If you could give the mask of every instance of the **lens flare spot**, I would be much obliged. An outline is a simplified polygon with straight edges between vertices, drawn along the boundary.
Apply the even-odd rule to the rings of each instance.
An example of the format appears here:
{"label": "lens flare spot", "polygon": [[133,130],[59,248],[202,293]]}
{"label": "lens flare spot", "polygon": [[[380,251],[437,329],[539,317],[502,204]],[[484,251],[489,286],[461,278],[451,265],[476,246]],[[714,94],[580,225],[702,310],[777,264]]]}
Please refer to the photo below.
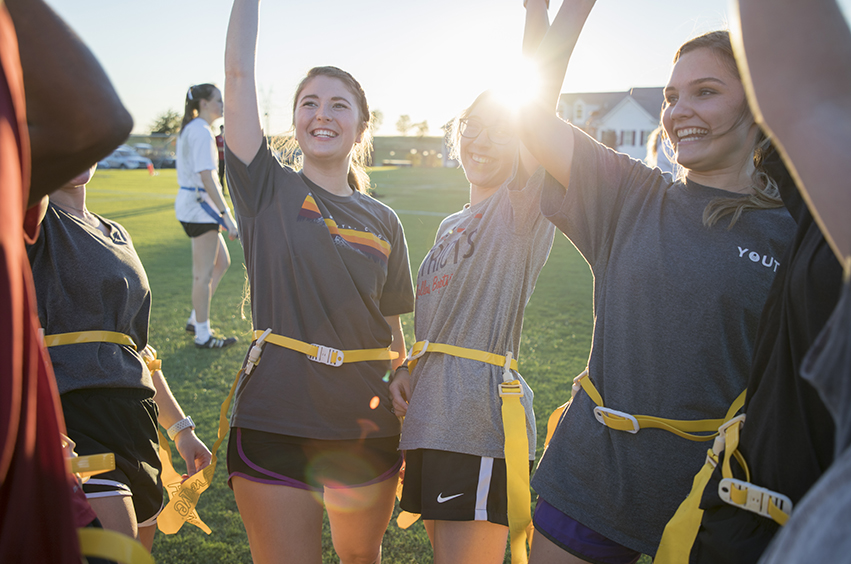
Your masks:
{"label": "lens flare spot", "polygon": [[[372,506],[376,500],[377,488],[363,487],[356,486],[368,482],[375,477],[378,473],[371,463],[356,452],[331,451],[323,453],[312,458],[306,469],[309,478],[324,486],[324,502],[328,509],[345,512],[362,511]],[[355,484],[354,488],[345,484]]]}
{"label": "lens flare spot", "polygon": [[371,409],[375,410],[379,405],[380,403],[380,399],[378,396],[374,396],[370,401],[369,405]]}
{"label": "lens flare spot", "polygon": [[357,420],[357,422],[361,429],[361,435],[360,440],[364,439],[371,433],[379,431],[378,425],[372,420],[362,418]]}
{"label": "lens flare spot", "polygon": [[388,370],[382,379],[385,383],[389,382],[390,380],[391,371]]}

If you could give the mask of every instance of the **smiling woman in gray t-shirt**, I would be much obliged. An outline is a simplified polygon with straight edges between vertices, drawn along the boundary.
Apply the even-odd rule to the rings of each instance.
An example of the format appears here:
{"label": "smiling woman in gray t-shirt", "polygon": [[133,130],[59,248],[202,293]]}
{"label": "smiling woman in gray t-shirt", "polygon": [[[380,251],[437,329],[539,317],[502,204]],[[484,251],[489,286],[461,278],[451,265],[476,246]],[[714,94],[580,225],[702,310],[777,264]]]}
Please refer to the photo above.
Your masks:
{"label": "smiling woman in gray t-shirt", "polygon": [[228,447],[229,476],[255,562],[321,562],[323,505],[327,511],[335,550],[342,562],[379,561],[383,535],[393,510],[402,455],[398,452],[399,421],[392,411],[386,374],[406,359],[400,316],[413,310],[413,289],[404,232],[396,214],[387,206],[366,194],[370,182],[362,166],[371,146],[371,114],[361,85],[348,73],[336,67],[316,67],[298,84],[293,107],[294,138],[302,157],[301,171],[281,164],[273,154],[260,127],[254,71],[259,11],[259,0],[235,0],[231,16],[226,47],[226,170],[239,224],[251,294],[252,321],[256,330],[273,332],[264,341],[261,362],[242,376],[237,389]]}
{"label": "smiling woman in gray t-shirt", "polygon": [[[745,388],[761,312],[794,225],[764,167],[768,143],[749,110],[727,32],[713,32],[686,42],[677,54],[665,92],[662,124],[685,174],[679,180],[609,148],[544,109],[534,109],[524,116],[523,140],[549,173],[541,201],[544,213],[569,238],[586,259],[594,275],[594,330],[585,383],[563,414],[531,483],[539,495],[534,520],[536,532],[530,562],[634,562],[643,554],[655,555],[664,527],[686,495],[711,443],[692,441],[661,428],[621,429],[614,418],[606,419],[601,408],[680,421],[721,420]],[[574,8],[586,0],[566,0],[547,36],[540,60],[571,53],[564,45],[576,40]]]}

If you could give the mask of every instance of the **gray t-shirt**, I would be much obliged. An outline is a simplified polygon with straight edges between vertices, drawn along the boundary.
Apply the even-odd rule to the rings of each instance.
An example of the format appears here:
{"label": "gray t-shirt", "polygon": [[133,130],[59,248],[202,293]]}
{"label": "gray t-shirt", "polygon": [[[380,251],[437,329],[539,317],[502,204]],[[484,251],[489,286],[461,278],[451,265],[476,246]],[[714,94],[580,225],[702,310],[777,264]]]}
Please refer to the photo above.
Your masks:
{"label": "gray t-shirt", "polygon": [[48,348],[60,393],[87,388],[138,388],[155,390],[148,370],[139,353],[147,344],[151,297],[148,279],[128,234],[121,225],[98,216],[111,229],[108,236],[51,203],[42,223],[38,239],[28,249],[36,291],[39,319],[47,335],[83,331],[104,330],[122,333],[131,337],[137,345],[137,350],[125,345],[98,342],[57,346]]}
{"label": "gray t-shirt", "polygon": [[[280,164],[264,143],[248,167],[226,149],[227,174],[237,216],[250,286],[252,319],[256,330],[271,328],[275,334],[342,350],[384,348],[392,343],[392,332],[384,317],[412,311],[414,302],[407,248],[401,223],[391,208],[360,192],[344,198],[327,192],[298,173]],[[399,434],[399,423],[392,411],[388,385],[383,379],[391,367],[389,361],[354,362],[332,367],[311,361],[304,354],[273,345],[266,345],[259,366],[238,385],[232,425],[273,433],[319,439],[349,439],[387,437]],[[375,410],[370,407],[375,396],[381,401]]]}
{"label": "gray t-shirt", "polygon": [[[780,258],[796,226],[784,208],[745,212],[731,230],[728,216],[709,228],[702,224],[703,209],[711,200],[736,194],[691,183],[674,182],[672,176],[611,150],[575,129],[576,144],[568,190],[549,177],[542,196],[542,210],[570,239],[587,260],[594,275],[594,332],[589,364],[590,377],[607,407],[629,413],[688,420],[721,418],[746,386],[759,318]],[[690,490],[693,477],[703,464],[709,443],[689,441],[663,430],[647,429],[635,434],[611,430],[596,421],[589,396],[580,391],[562,419],[534,477],[532,487],[552,505],[588,527],[625,546],[652,555],[656,551],[664,526]],[[565,396],[571,389],[566,378]]]}
{"label": "gray t-shirt", "polygon": [[[520,178],[505,184],[487,199],[447,217],[440,225],[434,246],[424,259],[418,271],[415,327],[417,340],[453,345],[504,355],[510,351],[516,359],[519,349],[524,310],[552,245],[555,229],[540,213],[540,191],[544,175],[542,168],[525,186]],[[504,437],[498,386],[503,380],[503,368],[439,353],[421,356],[412,374],[413,392],[404,423],[400,448],[404,450],[427,448],[504,459]],[[532,390],[516,372],[525,392],[521,400],[525,409],[530,460],[534,460],[536,443]]]}

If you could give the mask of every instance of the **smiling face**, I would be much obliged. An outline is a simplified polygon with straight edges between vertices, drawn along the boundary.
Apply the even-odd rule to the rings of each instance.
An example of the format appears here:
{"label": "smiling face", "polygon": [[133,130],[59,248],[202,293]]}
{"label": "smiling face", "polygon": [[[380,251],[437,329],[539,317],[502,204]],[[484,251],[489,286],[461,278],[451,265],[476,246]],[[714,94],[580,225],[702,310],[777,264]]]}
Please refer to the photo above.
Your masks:
{"label": "smiling face", "polygon": [[297,96],[295,107],[294,120],[296,139],[306,159],[348,159],[354,145],[361,141],[364,124],[356,103],[356,98],[341,80],[329,76],[319,75],[308,80]]}
{"label": "smiling face", "polygon": [[746,169],[752,164],[754,147],[758,129],[748,109],[742,82],[733,68],[723,60],[721,55],[709,48],[700,48],[681,54],[672,70],[665,92],[665,105],[662,116],[663,127],[675,150],[677,163],[691,172],[708,173]]}
{"label": "smiling face", "polygon": [[467,179],[474,188],[489,191],[499,188],[510,176],[518,149],[518,143],[516,137],[512,135],[506,144],[495,144],[491,139],[505,137],[505,132],[511,129],[505,110],[491,99],[486,97],[476,103],[465,117],[469,124],[468,131],[479,129],[478,135],[469,137],[462,135],[460,139],[460,158]]}

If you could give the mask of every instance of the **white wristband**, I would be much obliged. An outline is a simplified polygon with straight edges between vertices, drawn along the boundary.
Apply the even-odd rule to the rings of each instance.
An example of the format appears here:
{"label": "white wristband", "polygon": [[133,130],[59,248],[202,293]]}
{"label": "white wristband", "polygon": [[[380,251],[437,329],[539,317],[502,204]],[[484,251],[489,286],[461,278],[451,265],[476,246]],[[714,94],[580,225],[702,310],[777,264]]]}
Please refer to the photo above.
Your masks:
{"label": "white wristband", "polygon": [[191,417],[187,417],[177,422],[168,429],[167,432],[169,439],[173,441],[177,434],[187,428],[192,429],[196,427]]}

